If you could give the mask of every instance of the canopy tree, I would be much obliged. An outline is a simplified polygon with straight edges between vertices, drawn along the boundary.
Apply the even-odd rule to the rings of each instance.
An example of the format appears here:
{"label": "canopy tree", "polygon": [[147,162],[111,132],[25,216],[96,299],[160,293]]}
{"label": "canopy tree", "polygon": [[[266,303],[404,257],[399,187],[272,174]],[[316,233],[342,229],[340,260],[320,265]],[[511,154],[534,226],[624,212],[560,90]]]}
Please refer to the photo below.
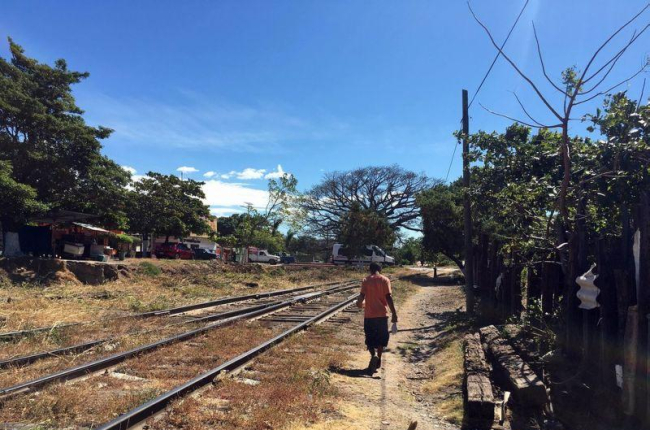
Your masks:
{"label": "canopy tree", "polygon": [[451,185],[439,184],[419,194],[416,202],[422,214],[422,229],[423,233],[422,246],[428,253],[433,254],[441,253],[453,261],[462,271],[464,267],[463,260],[464,256],[463,227],[463,215],[462,191],[458,182]]}
{"label": "canopy tree", "polygon": [[14,218],[15,223],[25,222],[35,210],[41,211],[47,207],[52,210],[61,209],[84,211],[100,215],[100,222],[105,226],[118,228],[126,226],[125,207],[125,187],[130,179],[128,173],[102,154],[100,141],[111,135],[111,130],[101,126],[93,127],[86,124],[82,116],[83,110],[76,105],[71,86],[90,76],[85,72],[69,71],[64,59],[56,60],[53,67],[42,63],[25,55],[21,47],[9,39],[11,60],[0,58],[0,160],[10,161],[13,167],[10,174],[14,182],[30,187],[35,193],[34,198],[40,205],[23,205],[28,211],[21,211],[20,219]]}
{"label": "canopy tree", "polygon": [[36,191],[30,186],[16,182],[12,176],[12,165],[7,161],[0,161],[0,203],[0,220],[5,230],[12,231],[25,220],[28,215],[44,211],[48,207],[36,199]]}
{"label": "canopy tree", "polygon": [[363,249],[366,245],[373,244],[383,248],[391,248],[396,240],[396,236],[387,219],[370,209],[364,208],[358,203],[353,203],[349,211],[342,216],[340,230],[337,236],[338,241],[346,245],[343,250],[347,257],[351,259],[357,256],[361,256]]}
{"label": "canopy tree", "polygon": [[211,217],[208,206],[203,203],[205,196],[202,189],[203,183],[189,179],[183,180],[173,175],[166,175],[149,171],[144,178],[134,182],[129,201],[128,214],[130,230],[147,236],[152,233],[166,237],[167,242],[171,236],[181,238],[187,236],[191,233],[198,234],[205,234],[211,231],[207,221]]}
{"label": "canopy tree", "polygon": [[378,166],[366,167],[344,172],[338,171],[326,173],[321,183],[312,188],[305,196],[302,206],[306,213],[306,221],[313,232],[321,233],[326,232],[340,233],[343,220],[352,209],[375,212],[394,231],[401,228],[418,231],[419,209],[414,205],[417,194],[438,182],[424,175],[405,170],[396,165],[382,167]]}
{"label": "canopy tree", "polygon": [[[297,190],[297,180],[293,175],[285,174],[279,178],[269,180],[268,187],[268,200],[266,206],[262,209],[256,208],[251,204],[247,204],[246,213],[238,214],[223,218],[219,221],[223,226],[218,226],[219,236],[219,241],[232,246],[239,246],[246,249],[250,246],[256,246],[268,248],[272,252],[278,252],[284,248],[284,240],[278,230],[281,224],[285,223],[292,224],[295,215],[294,209],[300,196]],[[248,254],[244,253],[245,259]]]}

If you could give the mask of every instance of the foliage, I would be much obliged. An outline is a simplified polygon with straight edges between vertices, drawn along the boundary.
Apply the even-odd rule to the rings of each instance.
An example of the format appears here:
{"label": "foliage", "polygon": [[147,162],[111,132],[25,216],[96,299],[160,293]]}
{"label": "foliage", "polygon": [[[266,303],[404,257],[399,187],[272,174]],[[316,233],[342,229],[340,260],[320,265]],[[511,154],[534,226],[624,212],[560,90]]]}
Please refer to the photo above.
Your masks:
{"label": "foliage", "polygon": [[[32,202],[18,202],[19,206],[41,210],[46,207],[53,210],[62,209],[82,211],[100,215],[100,220],[105,226],[119,228],[126,227],[125,206],[125,188],[129,179],[128,173],[101,154],[100,140],[109,137],[111,129],[87,126],[82,116],[83,112],[76,104],[70,87],[88,77],[88,73],[69,71],[64,59],[55,60],[54,66],[46,65],[26,56],[22,48],[9,39],[11,60],[0,58],[0,161],[10,161],[13,167],[11,177],[14,182],[30,187],[35,191],[35,197],[31,193],[23,194],[28,200],[36,201],[41,205],[37,208]],[[13,220],[18,223],[25,222],[30,212],[18,211],[21,215]]]}
{"label": "foliage", "polygon": [[337,237],[338,242],[346,245],[343,250],[348,258],[352,258],[356,256],[360,256],[365,245],[375,245],[381,248],[391,248],[396,239],[396,236],[387,219],[383,218],[373,210],[362,208],[360,204],[356,203],[351,206],[350,211],[342,216],[340,231]]}
{"label": "foliage", "polygon": [[456,184],[449,185],[439,184],[421,193],[417,197],[416,202],[421,211],[422,217],[422,228],[423,232],[422,245],[429,255],[440,253],[446,256],[457,264],[459,268],[463,269],[463,235],[462,196],[460,186]]}
{"label": "foliage", "polygon": [[249,204],[245,213],[221,218],[218,223],[219,242],[228,246],[237,246],[246,248],[250,246],[255,246],[267,249],[271,252],[279,252],[283,250],[285,245],[283,236],[278,230],[281,224],[285,222],[292,224],[293,210],[296,206],[299,195],[297,189],[297,179],[292,175],[286,174],[279,178],[269,180],[268,186],[269,198],[265,208],[260,210]]}
{"label": "foliage", "polygon": [[142,273],[147,276],[154,277],[160,275],[162,272],[161,268],[150,262],[143,262],[139,264]]}
{"label": "foliage", "polygon": [[7,230],[20,224],[26,220],[29,216],[46,210],[47,206],[36,199],[36,191],[28,185],[22,184],[15,181],[12,176],[12,167],[9,161],[0,161],[0,202],[3,202],[0,206],[0,219],[3,229]]}
{"label": "foliage", "polygon": [[338,171],[326,174],[322,182],[311,189],[302,200],[302,207],[305,212],[306,222],[313,233],[323,237],[332,234],[340,234],[342,221],[355,206],[359,206],[362,210],[372,211],[385,220],[393,231],[403,228],[418,231],[417,221],[420,214],[414,204],[418,193],[428,188],[435,182],[424,175],[407,171],[396,165],[384,167],[366,167],[344,172]]}
{"label": "foliage", "polygon": [[131,236],[126,234],[119,234],[115,235],[115,237],[118,242],[126,244],[133,244],[135,240],[134,237]]}
{"label": "foliage", "polygon": [[396,251],[395,255],[396,261],[402,264],[414,264],[418,261],[422,259],[422,238],[412,238],[405,239],[401,245]]}
{"label": "foliage", "polygon": [[183,180],[173,175],[164,175],[159,173],[149,172],[145,177],[133,184],[133,189],[130,193],[130,203],[128,210],[131,231],[147,234],[154,232],[158,235],[166,236],[183,237],[187,236],[191,233],[198,234],[204,234],[210,232],[210,228],[206,221],[210,216],[209,209],[202,201],[205,197],[201,187],[203,183],[189,179]]}

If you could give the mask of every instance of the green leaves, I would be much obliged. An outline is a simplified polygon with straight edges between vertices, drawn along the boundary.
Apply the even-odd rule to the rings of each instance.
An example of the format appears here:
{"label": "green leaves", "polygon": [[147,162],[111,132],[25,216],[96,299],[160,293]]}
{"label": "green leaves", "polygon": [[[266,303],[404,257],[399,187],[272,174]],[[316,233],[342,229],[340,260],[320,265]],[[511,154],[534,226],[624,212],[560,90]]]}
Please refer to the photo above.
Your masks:
{"label": "green leaves", "polygon": [[356,202],[351,205],[350,210],[341,217],[340,226],[340,230],[337,236],[338,242],[346,245],[347,257],[351,258],[362,255],[362,250],[365,245],[375,245],[381,248],[391,248],[396,239],[396,236],[387,219],[379,214],[374,210],[362,208],[360,203]]}
{"label": "green leaves", "polygon": [[[0,58],[0,160],[12,162],[11,179],[30,188],[34,194],[15,204],[33,208],[66,209],[101,215],[99,222],[108,227],[124,228],[127,222],[124,210],[125,187],[130,178],[113,162],[101,154],[100,140],[108,137],[112,131],[108,128],[88,126],[81,116],[84,111],[76,105],[71,86],[88,77],[88,73],[69,71],[65,60],[57,60],[53,67],[26,56],[22,48],[9,38],[11,60]],[[25,222],[30,215],[27,211],[16,211],[8,217],[18,224]],[[38,207],[28,203],[30,199],[38,202]]]}
{"label": "green leaves", "polygon": [[189,179],[183,180],[173,175],[165,175],[149,171],[145,177],[133,184],[133,190],[130,194],[128,209],[131,231],[143,233],[149,233],[154,232],[159,235],[177,237],[182,238],[192,234],[206,234],[211,231],[207,221],[211,217],[208,206],[202,203],[205,196],[201,187],[203,183]]}

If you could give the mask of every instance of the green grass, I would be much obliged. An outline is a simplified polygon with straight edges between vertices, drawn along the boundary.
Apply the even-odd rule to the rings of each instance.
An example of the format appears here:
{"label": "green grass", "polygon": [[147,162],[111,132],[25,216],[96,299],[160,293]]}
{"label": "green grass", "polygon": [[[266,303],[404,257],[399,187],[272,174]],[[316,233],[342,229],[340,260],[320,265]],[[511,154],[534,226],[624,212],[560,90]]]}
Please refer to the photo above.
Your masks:
{"label": "green grass", "polygon": [[142,273],[147,276],[154,277],[159,275],[163,272],[162,271],[159,267],[150,262],[143,262],[139,264]]}

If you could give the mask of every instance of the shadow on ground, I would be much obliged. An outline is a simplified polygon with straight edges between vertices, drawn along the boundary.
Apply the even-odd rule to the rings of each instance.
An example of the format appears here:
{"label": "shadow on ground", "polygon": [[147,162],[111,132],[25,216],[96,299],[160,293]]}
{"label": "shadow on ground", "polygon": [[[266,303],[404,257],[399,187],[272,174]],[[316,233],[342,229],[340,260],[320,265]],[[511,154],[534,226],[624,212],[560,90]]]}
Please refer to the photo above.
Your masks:
{"label": "shadow on ground", "polygon": [[380,376],[369,376],[367,369],[356,369],[336,367],[330,367],[330,372],[338,374],[344,376],[352,378],[363,378],[380,379]]}
{"label": "shadow on ground", "polygon": [[456,272],[453,272],[449,274],[440,275],[435,278],[424,273],[420,273],[409,276],[409,281],[419,286],[426,287],[435,287],[455,285],[463,285],[463,278],[461,274]]}
{"label": "shadow on ground", "polygon": [[411,363],[425,362],[438,351],[447,347],[449,343],[457,339],[470,331],[472,325],[465,314],[459,310],[454,311],[436,312],[427,312],[428,319],[435,322],[429,325],[420,327],[402,329],[399,331],[409,332],[413,332],[415,336],[412,346],[398,347],[399,352],[403,357],[407,357]]}

